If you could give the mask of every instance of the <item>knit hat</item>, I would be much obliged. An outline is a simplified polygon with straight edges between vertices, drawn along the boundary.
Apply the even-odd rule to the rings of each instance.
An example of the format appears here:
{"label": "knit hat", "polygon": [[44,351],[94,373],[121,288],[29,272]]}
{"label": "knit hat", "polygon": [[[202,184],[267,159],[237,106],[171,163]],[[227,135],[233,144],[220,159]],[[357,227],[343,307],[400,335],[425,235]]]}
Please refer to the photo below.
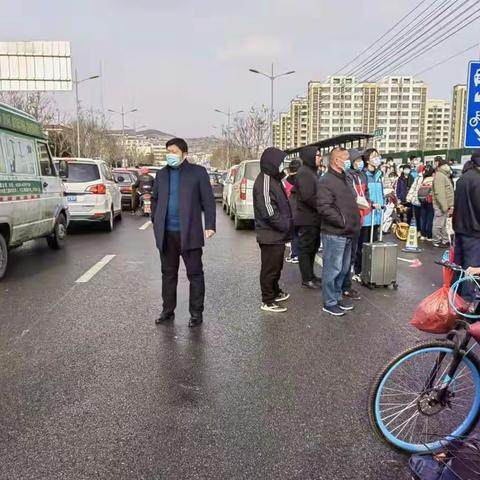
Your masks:
{"label": "knit hat", "polygon": [[449,163],[449,161],[447,159],[440,156],[436,156],[434,159],[435,162],[438,162],[438,165],[439,167],[450,164]]}
{"label": "knit hat", "polygon": [[471,160],[476,166],[480,167],[480,151],[476,151],[472,154],[471,159]]}
{"label": "knit hat", "polygon": [[361,158],[362,158],[362,153],[358,150],[353,148],[348,150],[349,156],[349,158],[352,164],[357,160]]}

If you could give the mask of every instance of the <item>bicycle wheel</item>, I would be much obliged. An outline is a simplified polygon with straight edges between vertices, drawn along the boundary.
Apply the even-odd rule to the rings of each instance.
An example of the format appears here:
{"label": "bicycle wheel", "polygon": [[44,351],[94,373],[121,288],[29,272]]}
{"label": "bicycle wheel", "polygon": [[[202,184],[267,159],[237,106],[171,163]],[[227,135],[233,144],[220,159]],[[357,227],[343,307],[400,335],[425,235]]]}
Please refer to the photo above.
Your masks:
{"label": "bicycle wheel", "polygon": [[455,377],[448,387],[444,401],[439,401],[437,394],[449,379],[446,373],[453,359],[456,344],[447,340],[425,342],[404,351],[389,363],[378,375],[374,381],[370,393],[368,403],[369,418],[374,431],[385,441],[397,449],[411,453],[431,452],[437,450],[456,437],[466,435],[474,428],[480,418],[480,361],[470,352],[464,356],[457,370]]}
{"label": "bicycle wheel", "polygon": [[398,239],[402,241],[406,241],[408,237],[409,229],[409,225],[406,223],[399,223],[395,232],[396,235]]}

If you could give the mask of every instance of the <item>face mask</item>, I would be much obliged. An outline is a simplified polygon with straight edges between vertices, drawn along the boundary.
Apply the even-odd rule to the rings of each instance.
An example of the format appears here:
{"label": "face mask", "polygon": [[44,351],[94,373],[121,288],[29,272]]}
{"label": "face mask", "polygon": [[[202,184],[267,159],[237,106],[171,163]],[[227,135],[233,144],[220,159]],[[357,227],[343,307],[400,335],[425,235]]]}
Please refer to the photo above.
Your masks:
{"label": "face mask", "polygon": [[280,173],[284,171],[285,170],[285,166],[283,161],[282,161],[279,166],[279,171]]}
{"label": "face mask", "polygon": [[364,168],[364,164],[363,160],[358,162],[355,168],[358,171],[362,171]]}
{"label": "face mask", "polygon": [[381,166],[382,161],[381,157],[377,157],[371,160],[371,161],[375,167],[375,168],[379,168],[380,164]]}
{"label": "face mask", "polygon": [[405,169],[404,171],[404,175],[406,176],[410,175],[411,170],[409,169]]}
{"label": "face mask", "polygon": [[174,154],[167,154],[166,157],[167,165],[173,168],[177,168],[179,167],[181,162],[181,158],[180,155]]}
{"label": "face mask", "polygon": [[344,163],[344,170],[350,170],[351,168],[351,160],[346,160]]}

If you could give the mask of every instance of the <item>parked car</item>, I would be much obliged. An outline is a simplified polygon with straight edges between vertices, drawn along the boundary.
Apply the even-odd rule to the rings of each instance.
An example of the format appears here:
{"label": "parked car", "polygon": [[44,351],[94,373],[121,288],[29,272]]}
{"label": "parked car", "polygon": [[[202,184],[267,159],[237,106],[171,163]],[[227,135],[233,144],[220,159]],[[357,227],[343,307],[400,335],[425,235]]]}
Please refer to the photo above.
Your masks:
{"label": "parked car", "polygon": [[463,169],[464,165],[456,164],[455,164],[451,166],[453,182],[455,187],[458,180],[462,174]]}
{"label": "parked car", "polygon": [[226,213],[230,216],[230,206],[231,198],[233,190],[233,185],[236,173],[238,169],[238,164],[230,168],[224,181],[224,187],[222,197],[222,206]]}
{"label": "parked car", "polygon": [[115,218],[121,219],[121,193],[110,168],[105,161],[101,160],[82,158],[67,159],[68,171],[64,183],[67,194],[71,223],[101,223],[108,232],[113,231]]}
{"label": "parked car", "polygon": [[244,228],[247,224],[251,224],[254,219],[253,196],[253,186],[256,178],[260,172],[260,160],[245,161],[240,164],[235,176],[232,192],[230,213],[230,217],[234,220],[236,230]]}
{"label": "parked car", "polygon": [[210,172],[209,175],[212,188],[214,194],[215,200],[222,200],[223,196],[224,186],[222,178],[222,175],[216,172]]}
{"label": "parked car", "polygon": [[135,174],[131,171],[126,169],[118,169],[113,169],[113,174],[116,182],[120,188],[121,196],[121,201],[122,209],[132,209],[132,186],[135,182],[136,178]]}
{"label": "parked car", "polygon": [[[42,131],[41,125],[32,116],[4,104],[0,104],[0,279],[5,275],[8,263],[9,250],[27,241],[39,238],[46,238],[49,248],[60,249],[64,246],[69,219],[68,205],[64,193],[64,186],[55,169],[46,139]],[[60,167],[64,167],[66,162],[62,162]]]}

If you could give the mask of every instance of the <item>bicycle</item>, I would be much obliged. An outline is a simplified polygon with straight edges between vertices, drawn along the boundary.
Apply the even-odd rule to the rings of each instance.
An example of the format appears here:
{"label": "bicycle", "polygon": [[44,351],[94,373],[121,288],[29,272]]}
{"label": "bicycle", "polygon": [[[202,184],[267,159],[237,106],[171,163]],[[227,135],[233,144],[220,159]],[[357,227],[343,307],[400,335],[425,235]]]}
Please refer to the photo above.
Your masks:
{"label": "bicycle", "polygon": [[[480,290],[480,277],[468,277],[462,268],[450,262],[434,262],[460,274],[460,278],[451,286],[449,293],[449,303],[458,316],[454,327],[445,338],[426,341],[405,350],[388,363],[374,379],[369,395],[368,404],[368,411],[370,423],[374,431],[388,444],[399,450],[410,453],[424,453],[437,451],[457,438],[467,435],[474,429],[480,419],[480,361],[473,351],[474,347],[480,344],[480,298],[474,298],[471,305],[476,313],[462,313],[455,307],[455,299],[460,286],[466,282],[473,282]],[[442,432],[440,440],[432,440],[432,433]]]}

